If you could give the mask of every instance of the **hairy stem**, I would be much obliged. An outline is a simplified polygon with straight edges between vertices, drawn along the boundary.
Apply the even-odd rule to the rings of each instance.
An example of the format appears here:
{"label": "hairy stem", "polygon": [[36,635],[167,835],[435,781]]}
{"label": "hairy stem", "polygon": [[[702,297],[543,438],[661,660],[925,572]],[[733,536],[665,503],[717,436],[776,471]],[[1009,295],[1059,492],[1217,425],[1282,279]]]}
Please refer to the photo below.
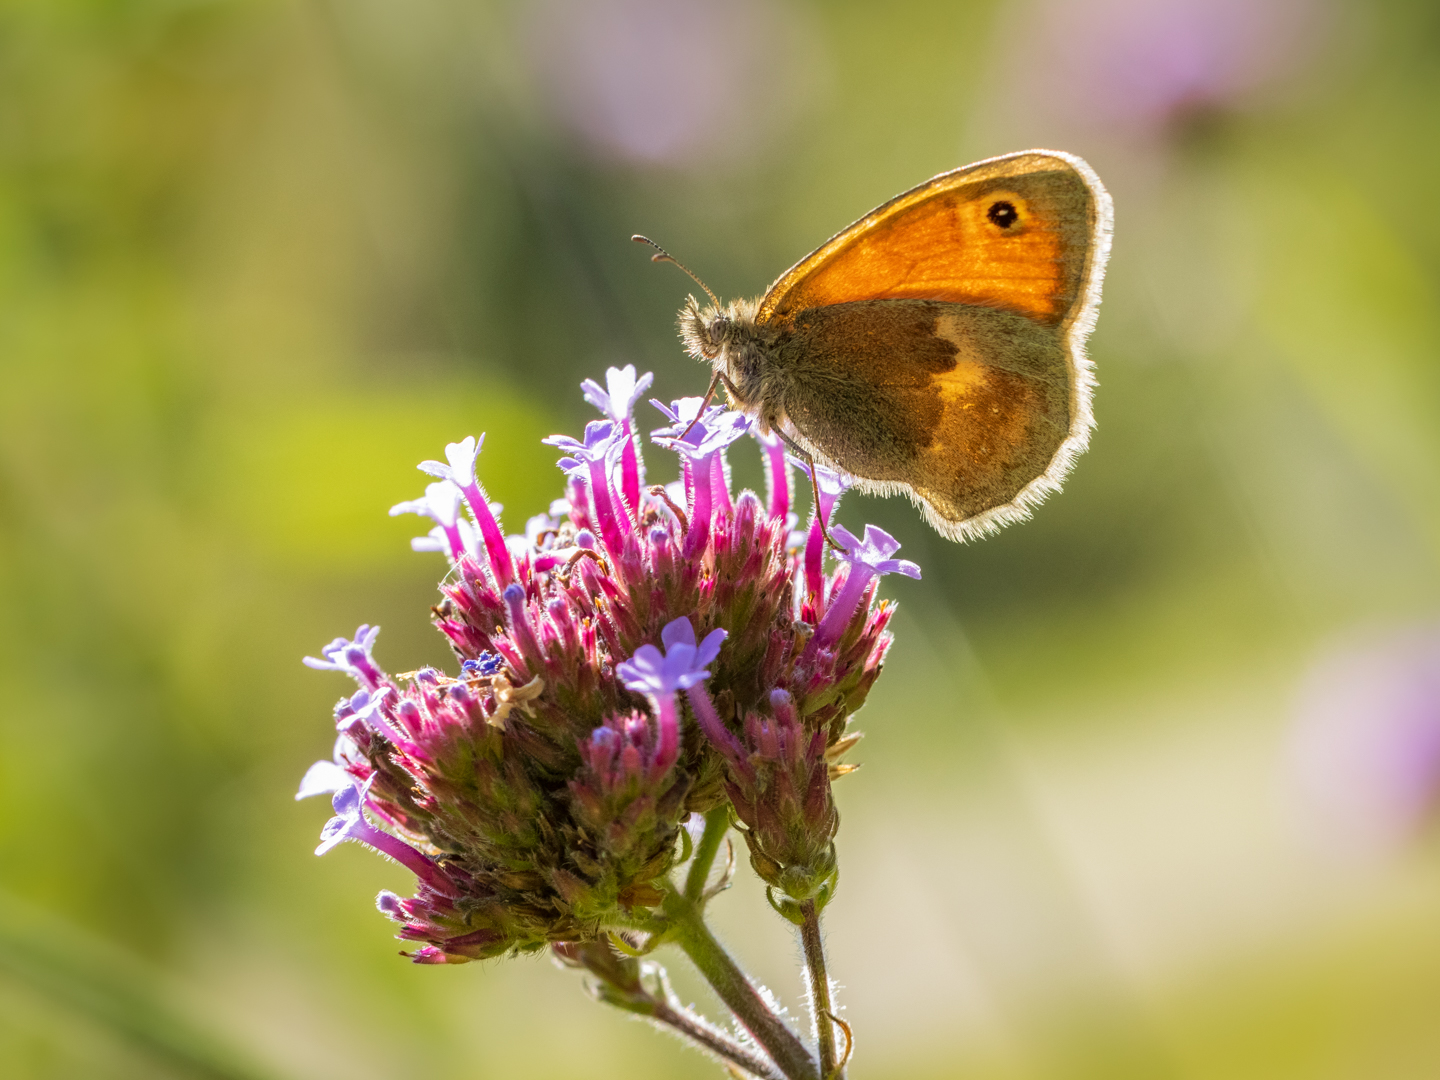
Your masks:
{"label": "hairy stem", "polygon": [[702,896],[712,867],[722,841],[730,826],[728,805],[722,805],[706,813],[704,831],[696,846],[689,868],[684,889],[684,896],[693,903],[698,903]]}
{"label": "hairy stem", "polygon": [[725,1034],[715,1030],[701,1021],[687,1010],[679,1009],[662,1002],[656,1004],[651,1016],[656,1022],[667,1025],[720,1058],[733,1064],[761,1080],[781,1080],[781,1076],[772,1065],[751,1053]]}
{"label": "hairy stem", "polygon": [[671,1029],[721,1060],[762,1080],[783,1080],[781,1074],[761,1056],[683,1005],[675,995],[663,967],[648,961],[642,962],[615,947],[616,941],[596,940],[583,943],[562,943],[554,946],[554,954],[564,965],[586,969],[596,980],[589,985],[590,992],[598,1000]]}
{"label": "hairy stem", "polygon": [[802,915],[801,930],[802,945],[810,980],[810,1003],[817,1039],[822,1080],[843,1077],[843,1072],[837,1069],[834,1031],[830,1017],[832,1010],[829,981],[820,926],[820,913],[812,898],[798,904]]}
{"label": "hairy stem", "polygon": [[705,925],[698,905],[681,893],[671,892],[666,898],[664,909],[676,942],[744,1027],[766,1051],[787,1080],[821,1080],[815,1062],[799,1039],[776,1015]]}

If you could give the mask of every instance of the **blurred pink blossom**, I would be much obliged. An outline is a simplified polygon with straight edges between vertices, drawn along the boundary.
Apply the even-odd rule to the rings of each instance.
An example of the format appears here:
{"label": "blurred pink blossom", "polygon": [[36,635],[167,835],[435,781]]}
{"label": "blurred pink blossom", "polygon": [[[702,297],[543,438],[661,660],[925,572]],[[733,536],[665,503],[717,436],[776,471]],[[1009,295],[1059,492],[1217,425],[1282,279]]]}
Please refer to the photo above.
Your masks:
{"label": "blurred pink blossom", "polygon": [[1174,119],[1197,110],[1235,105],[1252,92],[1292,74],[1314,49],[1322,21],[1319,0],[1038,0],[1009,22],[1000,37],[1012,40],[1009,67],[1033,104],[1050,114],[1094,128],[1120,127],[1141,134],[1158,132]]}
{"label": "blurred pink blossom", "polygon": [[643,164],[716,166],[753,152],[767,129],[789,116],[804,80],[794,78],[805,61],[804,41],[793,10],[774,0],[541,0],[527,7],[522,30],[528,59],[542,96],[559,120],[599,154]]}
{"label": "blurred pink blossom", "polygon": [[1414,836],[1436,805],[1440,788],[1440,626],[1431,625],[1329,650],[1314,663],[1300,685],[1289,747],[1291,767],[1307,823],[1329,847],[1356,854],[1383,854],[1397,849]]}

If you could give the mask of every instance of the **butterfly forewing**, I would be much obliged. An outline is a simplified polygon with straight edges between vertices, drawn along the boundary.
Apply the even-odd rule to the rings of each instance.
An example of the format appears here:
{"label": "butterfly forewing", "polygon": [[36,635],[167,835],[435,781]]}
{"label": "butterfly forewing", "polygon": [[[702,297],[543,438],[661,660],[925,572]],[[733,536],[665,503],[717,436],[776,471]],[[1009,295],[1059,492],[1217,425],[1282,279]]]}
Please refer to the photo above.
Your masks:
{"label": "butterfly forewing", "polygon": [[865,299],[931,299],[1004,308],[1057,324],[1070,315],[1082,298],[1092,242],[1100,214],[1095,181],[1081,173],[1067,156],[1031,152],[948,172],[877,208],[783,275],[761,301],[760,319],[784,318],[806,308]]}

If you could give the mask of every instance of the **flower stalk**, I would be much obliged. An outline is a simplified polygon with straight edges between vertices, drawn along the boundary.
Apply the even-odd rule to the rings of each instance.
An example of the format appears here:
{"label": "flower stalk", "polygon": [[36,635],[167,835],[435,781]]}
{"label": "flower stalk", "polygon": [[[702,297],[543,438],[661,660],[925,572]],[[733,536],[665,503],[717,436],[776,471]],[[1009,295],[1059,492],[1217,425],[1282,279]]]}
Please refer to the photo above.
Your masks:
{"label": "flower stalk", "polygon": [[820,1080],[816,1063],[799,1039],[775,1014],[757,988],[744,974],[710,931],[703,918],[701,907],[680,893],[671,891],[666,898],[663,910],[675,942],[707,980],[718,996],[750,1034],[766,1051],[787,1080]]}
{"label": "flower stalk", "polygon": [[670,986],[664,967],[621,954],[605,941],[580,945],[555,946],[555,956],[564,965],[585,968],[595,979],[588,988],[597,1000],[650,1020],[658,1026],[669,1029],[716,1058],[762,1080],[786,1080],[773,1064],[680,1003]]}
{"label": "flower stalk", "polygon": [[684,891],[685,897],[694,904],[703,904],[711,870],[722,841],[730,827],[729,808],[721,804],[704,815],[704,827],[701,837],[697,843],[688,869]]}
{"label": "flower stalk", "polygon": [[821,1077],[825,1080],[843,1076],[843,1066],[837,1066],[836,1047],[831,1014],[831,991],[820,924],[820,909],[815,900],[811,899],[799,903],[801,940],[809,978],[810,1005],[817,1042]]}

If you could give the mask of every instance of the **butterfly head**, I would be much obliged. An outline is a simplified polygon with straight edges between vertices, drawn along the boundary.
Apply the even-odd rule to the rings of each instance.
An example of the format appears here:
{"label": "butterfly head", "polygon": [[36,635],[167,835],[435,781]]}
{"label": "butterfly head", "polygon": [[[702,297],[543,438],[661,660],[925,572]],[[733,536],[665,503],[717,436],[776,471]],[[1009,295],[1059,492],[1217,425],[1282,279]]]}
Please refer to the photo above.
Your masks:
{"label": "butterfly head", "polygon": [[732,387],[742,390],[742,398],[749,396],[744,392],[758,380],[762,362],[758,347],[761,334],[755,318],[759,303],[754,300],[737,300],[724,305],[711,304],[702,308],[694,297],[690,296],[679,317],[682,340],[689,354],[707,364],[728,379]]}

